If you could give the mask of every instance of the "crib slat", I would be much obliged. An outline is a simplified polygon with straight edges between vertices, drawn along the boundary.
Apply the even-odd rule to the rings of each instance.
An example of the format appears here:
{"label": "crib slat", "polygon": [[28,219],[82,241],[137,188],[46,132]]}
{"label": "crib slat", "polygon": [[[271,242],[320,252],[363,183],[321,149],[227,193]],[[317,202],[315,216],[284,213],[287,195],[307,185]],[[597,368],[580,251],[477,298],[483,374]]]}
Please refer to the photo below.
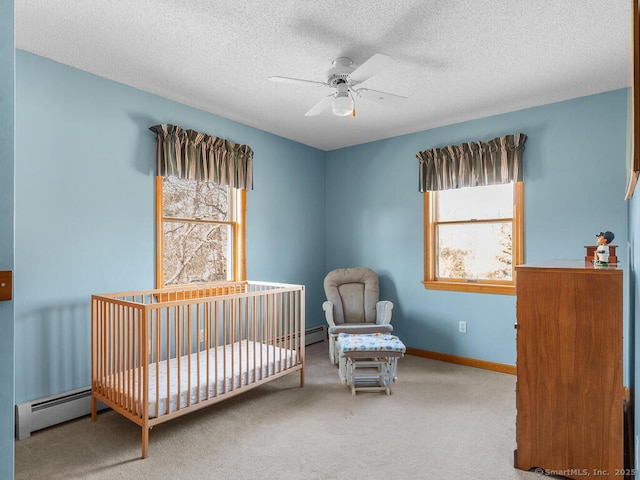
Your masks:
{"label": "crib slat", "polygon": [[196,349],[195,347],[196,365],[196,403],[199,403],[201,401],[200,384],[200,323],[200,303],[195,305],[196,310],[195,319],[194,317],[195,326],[194,331],[196,336],[195,341]]}
{"label": "crib slat", "polygon": [[[168,307],[162,310],[165,312],[166,330],[165,337],[166,335],[166,350],[164,359],[167,363],[166,376],[166,386],[167,398],[170,399],[170,392],[171,378],[172,374],[168,364],[168,359],[171,355],[171,341],[172,335],[170,334],[171,330],[171,321],[172,315],[175,319],[175,314],[171,313],[176,309]],[[160,377],[159,370],[160,358],[156,363],[156,396],[155,400],[156,408],[156,415],[160,416]],[[167,399],[166,407],[168,414],[169,408],[169,404]]]}
{"label": "crib slat", "polygon": [[253,296],[251,304],[251,324],[253,344],[254,355],[253,356],[253,362],[254,380],[257,381],[262,378],[262,369],[257,369],[258,361],[258,350],[257,346],[259,343],[257,332],[257,299]]}
{"label": "crib slat", "polygon": [[138,381],[137,397],[138,399],[137,411],[138,415],[143,415],[143,409],[142,405],[144,400],[140,390],[144,387],[144,384],[142,376],[144,360],[142,354],[143,356],[143,345],[145,340],[144,337],[142,324],[145,320],[145,316],[139,312],[138,321],[138,327],[139,331],[137,347],[138,355],[137,382]]}
{"label": "crib slat", "polygon": [[[182,325],[181,321],[182,313],[182,306],[177,306],[176,309],[177,313],[176,318],[176,343],[175,350],[176,348],[177,371],[177,385],[181,385],[181,367],[182,347],[181,343],[182,339],[181,337]],[[179,399],[176,406],[176,410],[180,410],[180,402]],[[169,414],[169,407],[167,404],[167,411]]]}
{"label": "crib slat", "polygon": [[122,340],[121,335],[124,313],[126,310],[124,306],[120,305],[117,310],[117,316],[115,324],[115,331],[116,331],[114,339],[115,345],[115,357],[116,379],[117,391],[116,400],[120,406],[122,404],[124,395],[123,388],[122,348]]}
{"label": "crib slat", "polygon": [[[186,314],[184,321],[186,322],[187,337],[185,340],[185,344],[187,359],[187,373],[186,406],[189,407],[191,403],[191,370],[192,348],[192,306],[185,306]],[[178,403],[180,403],[180,396],[178,399]]]}
{"label": "crib slat", "polygon": [[214,360],[214,383],[215,387],[214,393],[214,397],[217,397],[220,393],[218,387],[219,383],[218,374],[219,370],[218,355],[219,333],[220,334],[218,323],[218,306],[216,302],[212,307],[214,316],[213,321],[213,328],[214,350],[213,356]]}
{"label": "crib slat", "polygon": [[211,342],[210,338],[211,334],[211,303],[206,303],[204,311],[203,327],[204,333],[204,342],[202,346],[202,350],[206,353],[205,358],[206,363],[205,366],[205,377],[206,381],[205,390],[205,398],[207,401],[210,397],[210,359],[209,350],[211,347]]}

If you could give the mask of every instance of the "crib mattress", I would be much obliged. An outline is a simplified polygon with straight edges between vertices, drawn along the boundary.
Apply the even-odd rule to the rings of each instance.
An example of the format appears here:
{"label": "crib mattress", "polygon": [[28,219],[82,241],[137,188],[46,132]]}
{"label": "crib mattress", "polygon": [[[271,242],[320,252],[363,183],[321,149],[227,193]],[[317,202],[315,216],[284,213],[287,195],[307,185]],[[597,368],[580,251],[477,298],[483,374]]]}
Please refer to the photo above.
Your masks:
{"label": "crib mattress", "polygon": [[[178,410],[178,400],[180,409],[231,391],[292,367],[297,364],[296,351],[246,340],[184,356],[174,358],[149,365],[149,419]],[[137,387],[138,379],[137,368],[130,372],[135,384],[134,392],[140,392]],[[208,377],[207,374],[207,357],[208,359]],[[133,403],[137,403],[136,397]]]}

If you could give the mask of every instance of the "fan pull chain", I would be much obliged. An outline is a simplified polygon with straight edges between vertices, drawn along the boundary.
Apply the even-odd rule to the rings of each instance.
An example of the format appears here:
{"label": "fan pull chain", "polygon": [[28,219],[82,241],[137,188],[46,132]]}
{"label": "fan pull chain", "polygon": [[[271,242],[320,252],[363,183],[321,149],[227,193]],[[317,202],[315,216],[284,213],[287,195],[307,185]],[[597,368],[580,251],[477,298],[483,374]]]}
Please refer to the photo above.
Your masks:
{"label": "fan pull chain", "polygon": [[355,102],[355,96],[350,88],[348,91],[350,96],[352,100],[352,117],[355,117],[356,115]]}

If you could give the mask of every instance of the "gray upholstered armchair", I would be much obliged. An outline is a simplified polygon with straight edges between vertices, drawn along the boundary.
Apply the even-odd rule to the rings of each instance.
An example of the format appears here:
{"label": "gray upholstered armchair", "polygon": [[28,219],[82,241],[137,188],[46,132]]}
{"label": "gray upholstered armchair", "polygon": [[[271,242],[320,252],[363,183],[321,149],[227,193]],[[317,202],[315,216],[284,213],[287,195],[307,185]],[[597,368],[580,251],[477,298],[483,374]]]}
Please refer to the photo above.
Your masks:
{"label": "gray upholstered armchair", "polygon": [[366,333],[389,333],[394,329],[390,324],[393,305],[391,301],[379,301],[379,283],[377,274],[372,269],[361,267],[332,270],[324,279],[324,289],[327,300],[322,304],[326,320],[329,326],[329,353],[331,363],[337,363],[338,359],[335,353],[335,341],[339,333],[361,334]]}

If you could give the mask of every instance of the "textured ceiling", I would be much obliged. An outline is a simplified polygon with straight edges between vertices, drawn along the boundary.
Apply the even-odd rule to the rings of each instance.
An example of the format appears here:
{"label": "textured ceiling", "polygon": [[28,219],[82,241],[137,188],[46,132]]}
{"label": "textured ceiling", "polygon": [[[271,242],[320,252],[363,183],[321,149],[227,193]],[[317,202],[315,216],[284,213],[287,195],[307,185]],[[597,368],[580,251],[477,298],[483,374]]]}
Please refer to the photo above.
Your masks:
{"label": "textured ceiling", "polygon": [[[630,0],[353,0],[349,1],[315,0],[190,0],[15,0],[16,47],[81,69],[326,151],[467,120],[630,86]],[[363,101],[357,105],[357,117],[334,117],[330,109],[315,117],[305,117],[305,112],[330,92],[327,88],[269,82],[267,77],[276,75],[323,81],[334,57],[347,56],[359,65],[376,52],[392,56],[394,63],[361,85],[410,98],[400,109]]]}

